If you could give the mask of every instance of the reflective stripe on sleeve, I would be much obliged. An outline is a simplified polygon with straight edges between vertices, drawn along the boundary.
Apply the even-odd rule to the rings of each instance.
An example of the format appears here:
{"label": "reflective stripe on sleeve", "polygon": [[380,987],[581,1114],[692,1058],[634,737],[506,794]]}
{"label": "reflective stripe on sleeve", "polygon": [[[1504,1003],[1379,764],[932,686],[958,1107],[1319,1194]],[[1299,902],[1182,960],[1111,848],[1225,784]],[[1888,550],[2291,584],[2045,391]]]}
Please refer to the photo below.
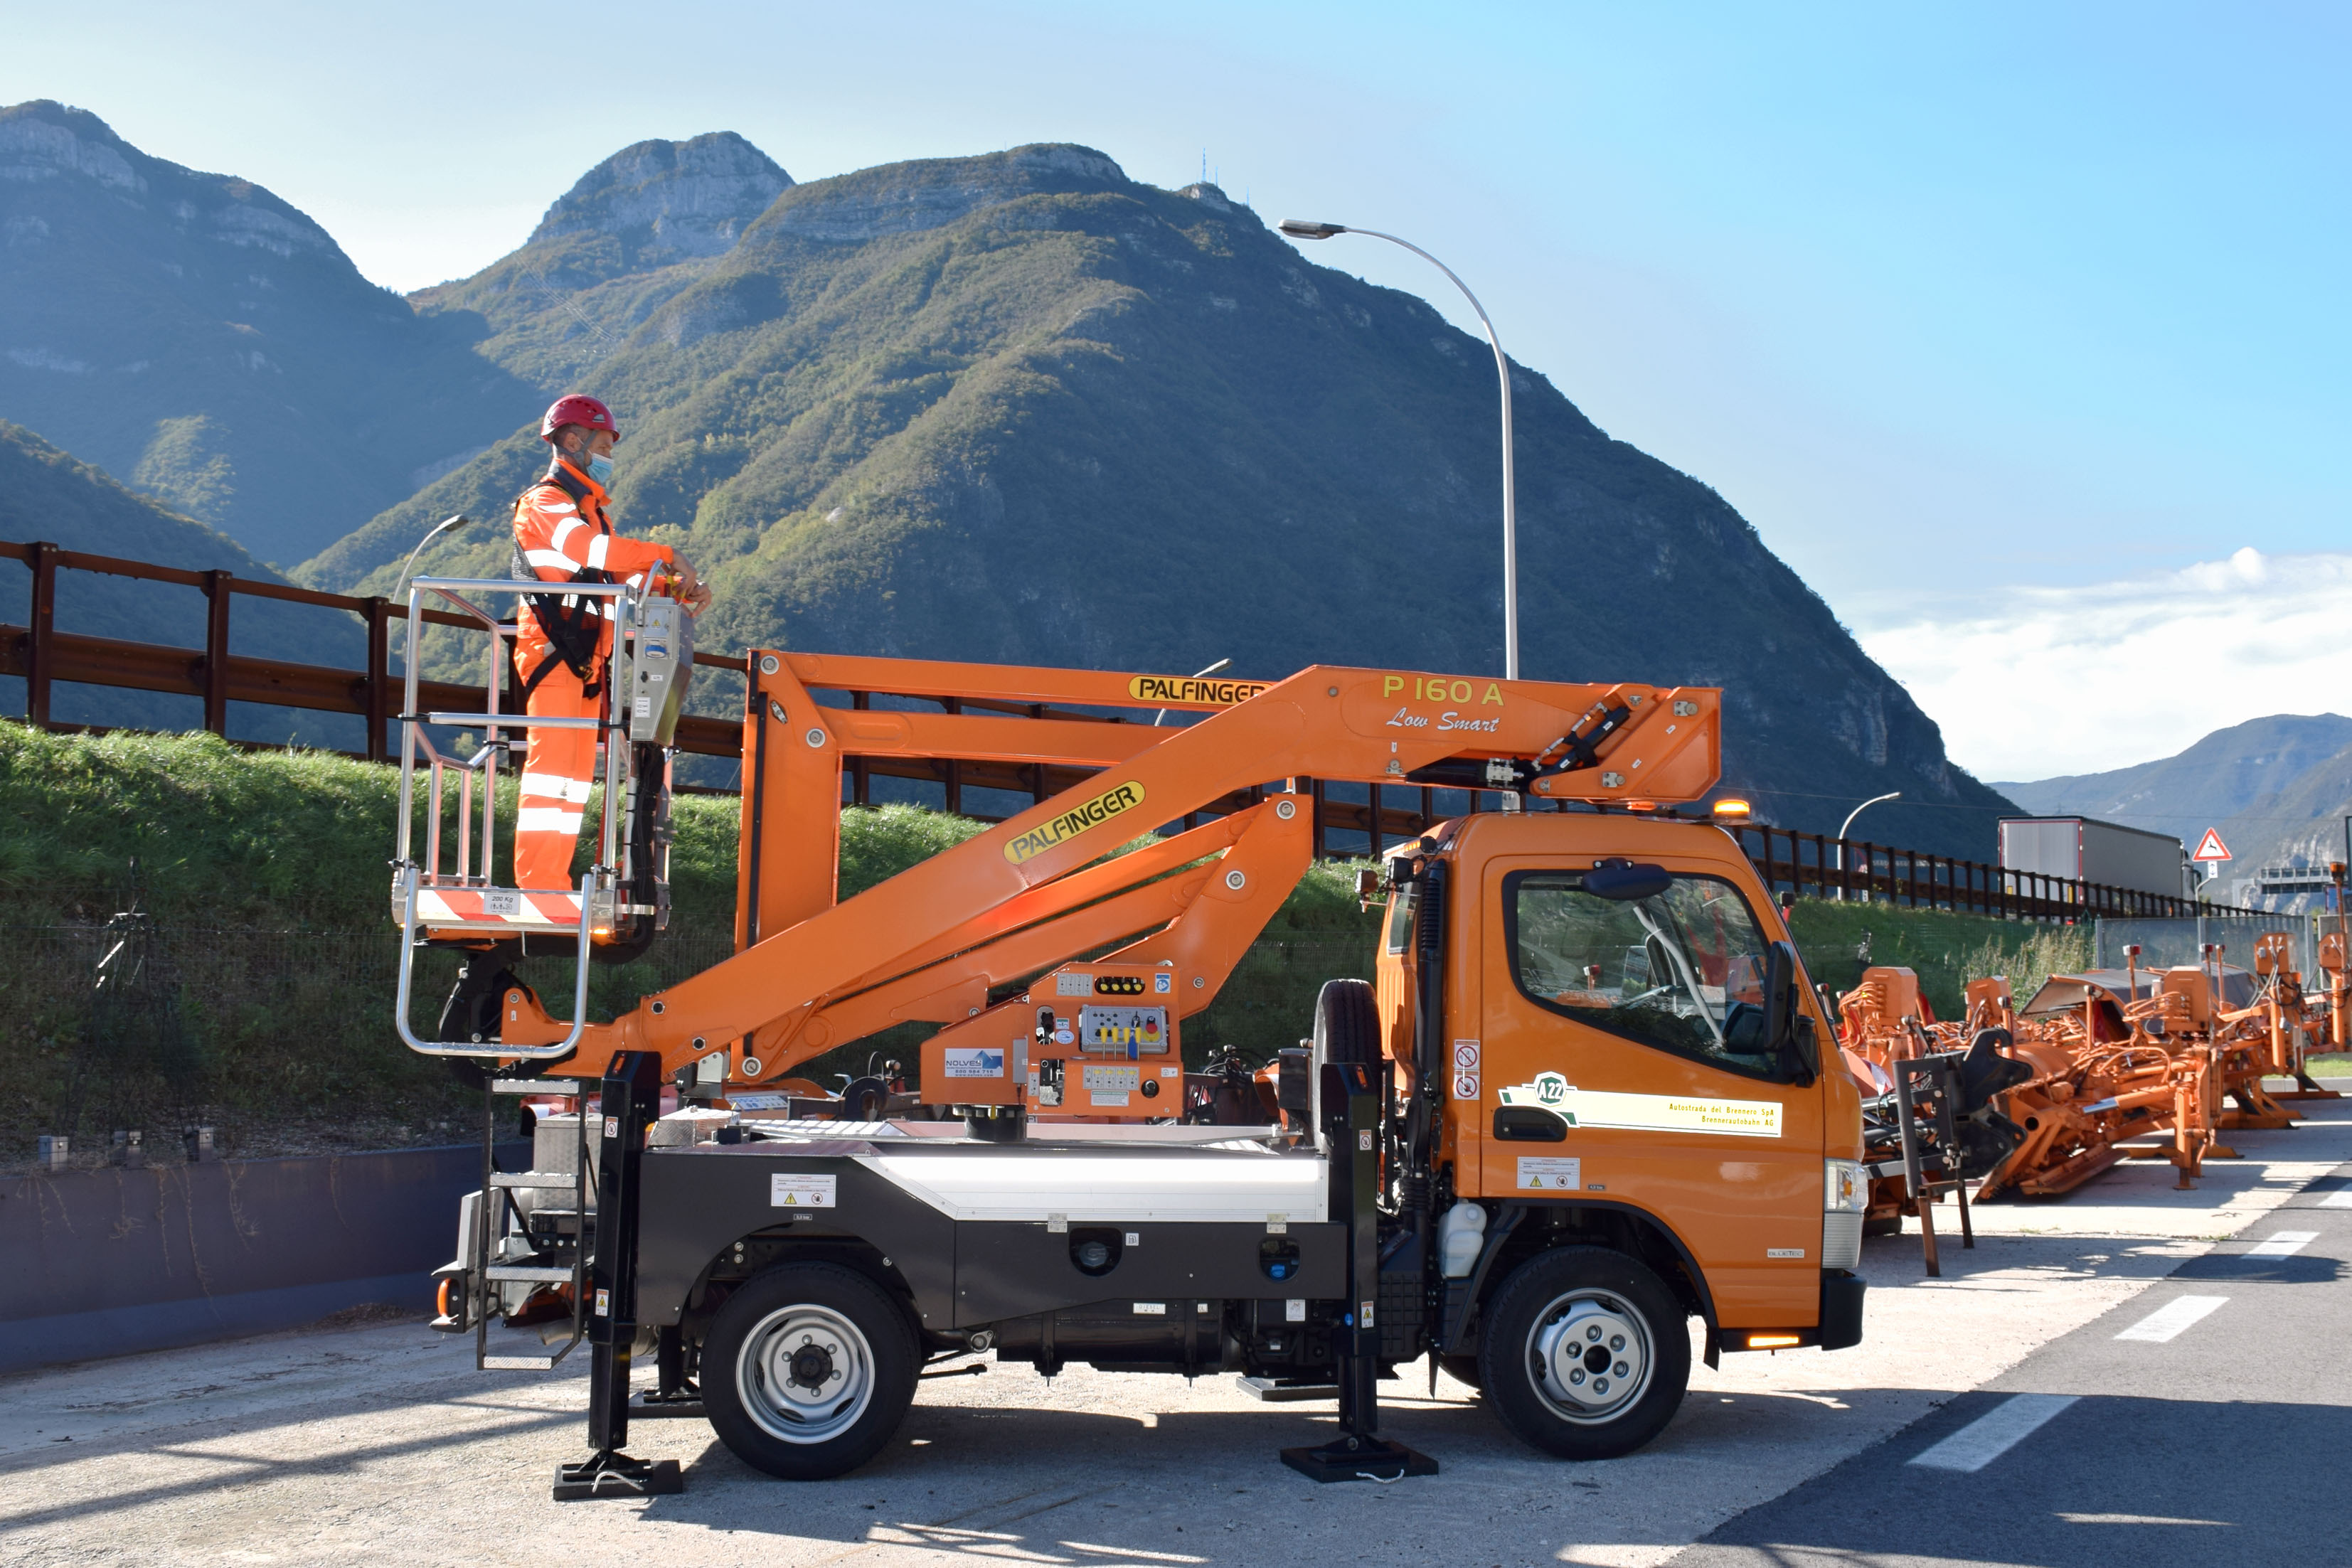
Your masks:
{"label": "reflective stripe on sleeve", "polygon": [[557,549],[535,549],[525,551],[525,562],[535,570],[553,570],[561,571],[567,577],[576,569],[575,561]]}
{"label": "reflective stripe on sleeve", "polygon": [[599,533],[588,545],[586,564],[589,568],[601,570],[604,568],[611,538],[609,534]]}
{"label": "reflective stripe on sleeve", "polygon": [[563,549],[565,540],[573,532],[587,527],[577,515],[565,518],[556,526],[550,538],[551,547],[560,551]]}

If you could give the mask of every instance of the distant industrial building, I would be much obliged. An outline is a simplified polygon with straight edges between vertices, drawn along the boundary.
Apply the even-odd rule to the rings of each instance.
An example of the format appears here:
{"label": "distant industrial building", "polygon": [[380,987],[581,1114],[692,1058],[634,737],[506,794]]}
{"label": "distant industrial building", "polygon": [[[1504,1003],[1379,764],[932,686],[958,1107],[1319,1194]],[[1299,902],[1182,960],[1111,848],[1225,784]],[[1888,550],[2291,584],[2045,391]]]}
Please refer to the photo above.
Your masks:
{"label": "distant industrial building", "polygon": [[2168,896],[2194,896],[2196,885],[2187,848],[2177,837],[2077,816],[2000,818],[1999,824],[2000,861],[2004,869],[2077,880]]}

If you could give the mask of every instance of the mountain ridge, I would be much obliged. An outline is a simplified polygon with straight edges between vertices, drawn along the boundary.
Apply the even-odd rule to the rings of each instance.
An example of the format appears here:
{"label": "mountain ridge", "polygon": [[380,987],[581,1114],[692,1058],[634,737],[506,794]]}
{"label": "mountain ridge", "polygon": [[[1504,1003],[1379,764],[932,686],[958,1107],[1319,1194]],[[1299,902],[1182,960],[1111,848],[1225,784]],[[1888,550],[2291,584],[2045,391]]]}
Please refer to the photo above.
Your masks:
{"label": "mountain ridge", "polygon": [[414,490],[415,475],[476,451],[533,413],[537,390],[471,351],[482,326],[457,312],[425,318],[400,296],[366,281],[326,231],[291,204],[247,179],[194,171],[132,147],[96,115],[47,99],[0,108],[0,417],[25,426],[141,490],[224,530],[264,559],[299,562]]}
{"label": "mountain ridge", "polygon": [[[1308,262],[1213,185],[1169,192],[1130,182],[1097,149],[1043,143],[982,156],[892,164],[784,188],[726,253],[599,281],[551,304],[515,286],[521,253],[419,297],[420,308],[478,310],[495,327],[481,351],[509,363],[591,365],[580,384],[614,402],[625,434],[614,486],[623,528],[683,547],[720,590],[704,641],[1098,667],[1192,668],[1223,654],[1242,673],[1276,676],[1317,661],[1472,672],[1501,666],[1492,359],[1423,301]],[[1600,431],[1541,374],[1516,364],[1525,668],[1536,677],[1725,685],[1731,775],[1791,825],[1811,826],[1889,787],[1910,798],[1879,820],[1896,841],[1990,859],[1990,821],[2009,804],[1948,761],[1937,729],[1718,494]],[[545,455],[521,430],[301,567],[306,582],[368,592],[433,522],[457,509],[498,521]],[[495,524],[429,552],[433,570],[503,570],[502,531]]]}

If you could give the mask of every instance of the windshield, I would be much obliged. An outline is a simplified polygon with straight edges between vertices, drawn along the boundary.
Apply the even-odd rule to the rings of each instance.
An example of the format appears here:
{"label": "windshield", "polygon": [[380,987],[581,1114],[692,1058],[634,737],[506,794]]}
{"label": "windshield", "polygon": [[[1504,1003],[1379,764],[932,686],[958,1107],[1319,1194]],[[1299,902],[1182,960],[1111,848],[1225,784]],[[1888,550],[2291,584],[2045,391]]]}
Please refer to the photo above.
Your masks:
{"label": "windshield", "polygon": [[1504,883],[1507,934],[1519,990],[1538,1006],[1621,1036],[1750,1075],[1781,1077],[1780,1063],[1764,1038],[1763,983],[1765,942],[1744,899],[1729,883],[1706,875],[1675,875],[1665,891],[1649,898],[1619,902],[1584,893],[1580,872],[1531,872],[1513,874]]}

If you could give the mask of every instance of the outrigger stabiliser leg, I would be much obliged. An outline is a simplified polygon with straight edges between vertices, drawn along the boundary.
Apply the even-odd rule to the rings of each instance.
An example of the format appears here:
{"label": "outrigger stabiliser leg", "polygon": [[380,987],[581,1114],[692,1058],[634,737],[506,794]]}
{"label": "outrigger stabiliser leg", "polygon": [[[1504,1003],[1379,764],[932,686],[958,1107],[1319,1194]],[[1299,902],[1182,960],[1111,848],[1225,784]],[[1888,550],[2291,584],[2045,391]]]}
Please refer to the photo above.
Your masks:
{"label": "outrigger stabiliser leg", "polygon": [[684,1490],[677,1461],[636,1459],[621,1452],[627,1442],[632,1353],[639,1327],[635,1320],[640,1177],[647,1130],[658,1114],[663,1077],[658,1054],[625,1051],[614,1055],[601,1085],[601,1146],[590,1316],[590,1458],[560,1467],[551,1494],[556,1500],[672,1494]]}
{"label": "outrigger stabiliser leg", "polygon": [[1366,1479],[1383,1481],[1439,1473],[1434,1459],[1380,1436],[1376,1387],[1381,1336],[1376,1318],[1379,1292],[1380,1132],[1383,1096],[1373,1065],[1327,1062],[1321,1070],[1322,1107],[1330,1163],[1330,1213],[1348,1221],[1349,1298],[1334,1332],[1341,1437],[1324,1446],[1284,1448],[1282,1463],[1318,1482]]}

